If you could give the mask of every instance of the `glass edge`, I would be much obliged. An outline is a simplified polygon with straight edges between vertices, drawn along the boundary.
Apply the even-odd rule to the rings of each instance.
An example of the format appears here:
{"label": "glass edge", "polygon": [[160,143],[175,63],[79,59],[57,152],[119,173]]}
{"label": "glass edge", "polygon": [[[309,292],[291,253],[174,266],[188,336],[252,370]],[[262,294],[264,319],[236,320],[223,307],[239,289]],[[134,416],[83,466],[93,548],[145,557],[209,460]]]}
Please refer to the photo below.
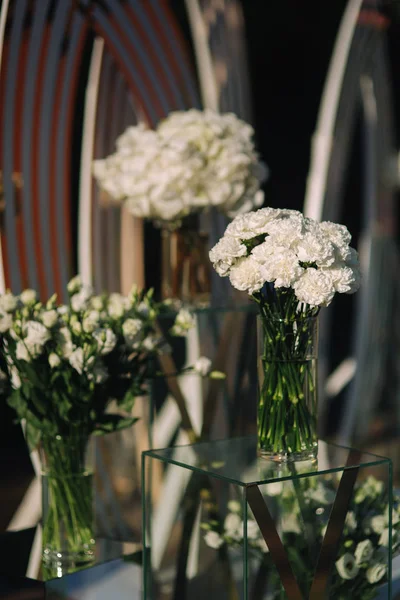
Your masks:
{"label": "glass edge", "polygon": [[161,461],[165,463],[180,467],[191,471],[197,473],[205,475],[242,487],[246,487],[248,485],[241,481],[236,480],[232,478],[225,476],[219,474],[214,471],[210,471],[203,468],[192,466],[185,463],[180,462],[170,458],[161,457],[160,455],[152,455],[151,451],[147,451],[142,454]]}
{"label": "glass edge", "polygon": [[366,455],[368,456],[375,457],[381,460],[392,460],[387,457],[380,455],[367,451],[357,449],[350,446],[344,445],[329,441],[330,442],[323,440],[319,440],[330,446],[334,446],[334,447],[343,449],[351,451],[357,450],[357,451],[361,452],[362,455]]}
{"label": "glass edge", "polygon": [[268,484],[305,478],[312,477],[316,477],[320,475],[326,475],[346,471],[353,469],[364,468],[374,466],[378,466],[383,464],[387,464],[390,459],[383,459],[383,460],[346,466],[336,467],[330,469],[326,469],[319,471],[310,471],[306,473],[301,473],[294,475],[288,475],[283,477],[254,481],[247,483],[242,483],[243,486],[247,488],[256,485],[268,485]]}

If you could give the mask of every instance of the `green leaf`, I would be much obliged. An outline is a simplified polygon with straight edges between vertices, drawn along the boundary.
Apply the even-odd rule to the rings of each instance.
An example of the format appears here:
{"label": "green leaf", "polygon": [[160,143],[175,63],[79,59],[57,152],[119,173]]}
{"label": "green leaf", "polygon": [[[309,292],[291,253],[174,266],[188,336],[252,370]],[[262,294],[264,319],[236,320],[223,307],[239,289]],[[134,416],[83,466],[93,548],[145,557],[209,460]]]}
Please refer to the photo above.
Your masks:
{"label": "green leaf", "polygon": [[102,435],[113,432],[121,430],[127,428],[131,426],[139,420],[137,417],[124,417],[119,415],[113,414],[105,414],[99,416],[96,421],[96,426],[93,435]]}
{"label": "green leaf", "polygon": [[27,421],[25,434],[26,436],[26,440],[28,445],[31,450],[37,447],[38,444],[41,436],[41,430],[32,425],[31,421]]}

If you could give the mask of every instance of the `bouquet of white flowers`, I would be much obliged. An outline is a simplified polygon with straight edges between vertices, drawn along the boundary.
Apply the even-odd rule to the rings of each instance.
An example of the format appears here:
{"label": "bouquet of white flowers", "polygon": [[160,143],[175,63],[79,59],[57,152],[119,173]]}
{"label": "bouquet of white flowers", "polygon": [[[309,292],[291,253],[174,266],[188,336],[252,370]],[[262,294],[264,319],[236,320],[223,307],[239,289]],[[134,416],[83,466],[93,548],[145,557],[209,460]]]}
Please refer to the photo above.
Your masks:
{"label": "bouquet of white flowers", "polygon": [[[55,294],[44,305],[39,301],[34,290],[26,290],[17,297],[8,292],[0,297],[0,345],[1,363],[6,370],[0,373],[1,382],[11,391],[7,401],[16,412],[19,421],[26,421],[26,434],[29,445],[33,448],[39,443],[46,461],[47,484],[51,494],[51,509],[44,524],[43,538],[45,548],[59,547],[60,519],[69,534],[69,550],[90,548],[91,533],[90,520],[92,514],[90,484],[81,484],[76,476],[85,473],[84,457],[90,434],[100,435],[128,427],[137,420],[130,414],[136,396],[145,394],[147,379],[159,375],[156,357],[170,348],[160,333],[156,323],[159,314],[170,310],[169,303],[155,303],[152,292],[139,292],[135,287],[127,297],[116,293],[108,295],[95,295],[91,289],[83,285],[79,277],[75,277],[68,285],[69,300],[66,305],[58,304]],[[185,335],[192,324],[192,317],[187,311],[178,314],[171,335]],[[193,367],[206,376],[211,368],[203,363]],[[109,411],[110,401],[114,401],[122,414],[115,414]]]}
{"label": "bouquet of white flowers", "polygon": [[210,251],[210,260],[220,277],[229,277],[231,283],[236,289],[247,292],[259,306],[263,339],[261,351],[262,379],[258,417],[259,448],[267,453],[284,457],[293,454],[300,458],[303,451],[309,457],[316,449],[316,387],[315,356],[312,345],[315,340],[315,319],[321,306],[329,306],[336,292],[353,294],[361,285],[357,251],[349,246],[351,236],[345,226],[329,222],[317,222],[303,216],[299,211],[264,208],[235,218],[228,226],[224,235]]}
{"label": "bouquet of white flowers", "polygon": [[213,206],[229,216],[248,211],[263,204],[263,194],[259,188],[266,175],[266,167],[259,160],[252,141],[253,128],[232,114],[218,114],[210,110],[201,111],[194,109],[188,111],[174,112],[160,122],[156,130],[149,130],[142,124],[130,127],[116,140],[117,151],[105,159],[93,161],[94,175],[99,184],[115,201],[124,202],[133,215],[162,222],[178,222],[190,213],[197,213]]}
{"label": "bouquet of white flowers", "polygon": [[[356,485],[350,507],[347,514],[339,547],[332,570],[329,588],[329,597],[338,600],[373,600],[377,595],[377,588],[387,580],[389,533],[389,510],[386,491],[382,482],[371,476],[364,481]],[[315,572],[316,562],[326,530],[332,504],[336,496],[335,478],[326,476],[299,479],[295,490],[291,481],[276,482],[268,485],[267,492],[269,499],[276,507],[277,525],[283,545],[287,550],[292,567],[302,593],[307,598]],[[233,500],[228,503],[228,513],[222,523],[214,517],[208,520],[203,519],[204,540],[210,548],[218,549],[224,545],[234,548],[243,545],[243,521],[241,503]],[[287,597],[270,556],[268,547],[251,512],[247,522],[247,536],[250,555],[261,558],[260,568],[265,571],[270,600],[280,600]],[[400,497],[394,499],[392,514],[392,549],[397,552],[400,547]],[[300,509],[299,495],[302,499]]]}

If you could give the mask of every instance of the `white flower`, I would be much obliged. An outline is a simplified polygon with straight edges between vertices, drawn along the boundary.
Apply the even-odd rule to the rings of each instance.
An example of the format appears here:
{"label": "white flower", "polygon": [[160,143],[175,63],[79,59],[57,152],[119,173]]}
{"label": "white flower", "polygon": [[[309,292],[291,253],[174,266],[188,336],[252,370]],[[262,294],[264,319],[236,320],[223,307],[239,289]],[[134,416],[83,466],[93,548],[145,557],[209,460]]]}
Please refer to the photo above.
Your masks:
{"label": "white flower", "polygon": [[260,290],[263,285],[264,285],[265,281],[261,272],[259,263],[251,256],[240,259],[232,268],[229,276],[231,284],[237,289],[241,291],[246,291],[250,294]]}
{"label": "white flower", "polygon": [[51,328],[57,323],[59,315],[58,316],[57,310],[53,309],[52,309],[42,313],[40,319],[41,317],[42,322],[47,328]]}
{"label": "white flower", "polygon": [[3,311],[8,312],[12,312],[17,306],[17,299],[12,293],[8,292],[0,296],[0,309]]}
{"label": "white flower", "polygon": [[154,351],[154,350],[157,346],[157,344],[159,340],[160,339],[153,335],[148,335],[143,341],[142,343],[142,347],[146,350],[150,352]]}
{"label": "white flower", "polygon": [[283,490],[283,483],[278,481],[277,482],[269,483],[267,487],[267,492],[268,496],[278,496],[282,494]]}
{"label": "white flower", "polygon": [[330,505],[334,503],[335,497],[335,492],[324,485],[319,481],[315,489],[309,489],[304,492],[304,496],[312,500],[320,505]]}
{"label": "white flower", "polygon": [[48,359],[49,365],[53,368],[54,368],[60,365],[61,361],[61,360],[57,354],[53,352],[51,354],[50,352]]}
{"label": "white flower", "polygon": [[343,579],[347,580],[351,580],[355,578],[359,572],[359,568],[356,563],[354,556],[349,553],[345,553],[336,563],[336,568],[339,574]]}
{"label": "white flower", "polygon": [[319,224],[319,231],[332,243],[333,243],[336,248],[338,255],[342,260],[346,260],[349,255],[349,246],[351,239],[351,235],[347,228],[343,225],[334,223],[328,221],[324,221]]}
{"label": "white flower", "polygon": [[90,289],[86,288],[82,288],[79,292],[70,297],[70,301],[73,311],[79,312],[87,308],[91,293]]}
{"label": "white flower", "polygon": [[195,372],[199,373],[202,376],[207,376],[211,369],[212,362],[209,358],[205,357],[199,357],[195,362],[193,367]]}
{"label": "white flower", "polygon": [[11,387],[16,390],[20,388],[21,386],[21,381],[17,368],[13,365],[10,369],[10,377]]}
{"label": "white flower", "polygon": [[124,201],[129,210],[137,216],[165,220],[175,220],[212,204],[231,217],[241,211],[248,211],[263,202],[263,195],[259,188],[267,173],[266,169],[258,159],[252,140],[253,129],[232,114],[219,114],[209,110],[201,111],[193,109],[188,111],[175,111],[159,123],[156,131],[147,129],[143,124],[128,128],[117,140],[115,153],[102,160],[93,161],[93,172],[100,186],[117,202]]}
{"label": "white flower", "polygon": [[353,511],[349,511],[346,516],[345,525],[346,525],[350,532],[352,532],[356,529],[357,525],[357,521]]}
{"label": "white flower", "polygon": [[387,518],[383,515],[377,515],[373,517],[372,517],[369,522],[370,526],[374,533],[378,534],[382,534],[387,525]]}
{"label": "white flower", "polygon": [[125,320],[122,326],[122,330],[125,341],[128,346],[133,347],[140,339],[142,335],[143,326],[143,322],[139,319],[130,318]]}
{"label": "white flower", "polygon": [[31,362],[31,357],[24,341],[18,341],[16,345],[16,356],[17,360],[23,360],[27,362]]}
{"label": "white flower", "polygon": [[368,538],[358,543],[354,552],[356,563],[359,567],[363,563],[369,562],[373,555],[374,549],[372,542]]}
{"label": "white flower", "polygon": [[224,533],[226,536],[235,540],[240,540],[243,536],[243,523],[240,517],[237,513],[229,513],[225,519],[224,524]]}
{"label": "white flower", "polygon": [[179,311],[177,315],[173,326],[171,330],[172,335],[177,336],[185,336],[190,329],[195,325],[195,319],[193,315],[188,310],[183,308]]}
{"label": "white flower", "polygon": [[301,529],[296,515],[294,514],[284,514],[282,518],[282,522],[281,523],[283,532],[288,533],[292,533],[301,534]]}
{"label": "white flower", "polygon": [[94,296],[90,298],[90,306],[96,311],[100,311],[103,309],[104,305],[104,299],[100,296]]}
{"label": "white flower", "polygon": [[108,303],[108,307],[107,309],[109,314],[114,318],[118,318],[122,316],[125,312],[127,305],[128,299],[120,294],[118,293],[114,293],[110,295]]}
{"label": "white flower", "polygon": [[0,333],[4,333],[8,331],[12,326],[13,318],[12,320],[12,315],[8,313],[0,313]]}
{"label": "white flower", "polygon": [[62,327],[58,332],[58,340],[63,358],[69,358],[74,350],[75,347],[72,341],[71,333],[67,327]]}
{"label": "white flower", "polygon": [[97,342],[98,348],[101,354],[104,355],[108,354],[114,349],[117,342],[117,337],[111,329],[107,328],[97,328],[93,333],[94,338]]}
{"label": "white flower", "polygon": [[74,334],[78,335],[82,333],[82,324],[79,322],[81,321],[72,321],[71,324],[71,328]]}
{"label": "white flower", "polygon": [[80,347],[75,350],[72,353],[69,357],[69,362],[74,369],[81,375],[86,371],[88,371],[93,364],[95,360],[93,356],[89,357],[87,351]]}
{"label": "white flower", "polygon": [[309,304],[311,306],[328,306],[334,297],[335,291],[330,278],[326,273],[321,270],[312,268],[308,268],[300,278],[293,284],[293,288],[299,301]]}
{"label": "white flower", "polygon": [[25,289],[20,295],[20,299],[22,303],[26,305],[31,305],[36,303],[37,297],[36,291],[32,289]]}
{"label": "white flower", "polygon": [[235,500],[232,500],[228,502],[227,506],[230,512],[235,513],[240,513],[241,509],[241,504],[240,502]]}
{"label": "white flower", "polygon": [[100,319],[100,315],[98,311],[96,310],[91,310],[84,318],[82,322],[82,327],[84,332],[90,333],[94,331],[98,326]]}
{"label": "white flower", "polygon": [[363,484],[357,490],[355,497],[355,503],[358,504],[362,502],[367,499],[371,499],[372,500],[377,497],[382,493],[384,486],[383,482],[378,480],[374,476],[369,476]]}
{"label": "white flower", "polygon": [[372,566],[366,571],[366,575],[367,579],[370,584],[375,584],[382,580],[382,579],[386,574],[387,570],[387,566],[385,564],[377,563]]}
{"label": "white flower", "polygon": [[[292,251],[282,247],[278,247],[270,254],[267,260],[264,254],[262,258],[263,263],[260,269],[264,281],[274,282],[274,288],[285,287],[291,287],[300,277],[304,273],[304,269],[300,266],[296,254]],[[264,248],[264,243],[253,250],[252,255],[260,262],[258,258]]]}
{"label": "white flower", "polygon": [[295,250],[299,260],[305,263],[314,263],[319,266],[323,266],[327,267],[331,265],[335,262],[335,249],[332,243],[327,239],[314,233],[307,232],[296,241]]}
{"label": "white flower", "polygon": [[390,533],[389,528],[387,528],[383,530],[381,534],[378,542],[379,546],[389,547],[389,534]]}
{"label": "white flower", "polygon": [[42,324],[37,321],[30,320],[25,323],[24,330],[25,336],[26,334],[25,342],[29,345],[43,346],[51,337],[50,333],[46,327]]}
{"label": "white flower", "polygon": [[78,275],[71,279],[67,285],[67,289],[70,294],[76,294],[81,289],[82,285],[82,281],[80,275]]}
{"label": "white flower", "polygon": [[256,522],[253,520],[248,519],[250,520],[247,520],[247,537],[249,540],[253,540],[257,539],[260,535],[260,531],[258,526]]}
{"label": "white flower", "polygon": [[238,258],[242,257],[247,255],[247,251],[246,246],[242,244],[239,240],[225,235],[209,252],[210,261],[212,262],[215,269],[220,276],[227,276],[232,265],[236,263]]}
{"label": "white flower", "polygon": [[205,541],[208,546],[214,549],[218,549],[223,545],[224,541],[220,535],[217,532],[213,531],[208,531],[204,536]]}
{"label": "white flower", "polygon": [[336,292],[352,294],[358,290],[361,284],[361,274],[358,268],[348,266],[344,263],[340,264],[334,263],[332,267],[323,271],[330,277],[333,286]]}

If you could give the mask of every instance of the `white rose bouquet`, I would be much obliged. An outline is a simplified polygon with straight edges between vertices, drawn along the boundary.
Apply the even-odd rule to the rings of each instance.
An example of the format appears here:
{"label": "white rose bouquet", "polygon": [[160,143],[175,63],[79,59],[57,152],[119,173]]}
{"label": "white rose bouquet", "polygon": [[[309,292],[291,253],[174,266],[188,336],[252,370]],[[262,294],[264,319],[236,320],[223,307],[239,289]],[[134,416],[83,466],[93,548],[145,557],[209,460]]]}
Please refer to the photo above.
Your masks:
{"label": "white rose bouquet", "polygon": [[247,292],[259,306],[261,329],[264,337],[261,352],[262,383],[258,415],[258,430],[260,449],[266,453],[286,457],[292,454],[300,458],[303,452],[308,459],[316,449],[316,390],[315,355],[312,348],[316,330],[315,321],[321,306],[328,306],[336,293],[354,293],[361,285],[357,251],[349,246],[351,236],[345,226],[329,222],[318,222],[304,217],[299,211],[265,208],[237,217],[228,225],[224,235],[210,251],[210,260],[220,277],[229,277],[231,283],[236,289]]}
{"label": "white rose bouquet", "polygon": [[160,122],[156,130],[149,130],[142,124],[130,127],[116,140],[116,151],[105,159],[93,161],[93,173],[98,183],[116,202],[124,202],[133,215],[166,223],[171,222],[179,223],[187,215],[200,212],[214,206],[227,216],[234,216],[263,204],[263,194],[259,188],[267,173],[266,168],[257,156],[252,139],[254,132],[252,127],[230,113],[221,115],[210,110],[192,110],[174,112]]}
{"label": "white rose bouquet", "polygon": [[[26,290],[18,297],[8,292],[0,297],[0,357],[4,370],[0,374],[1,383],[11,391],[7,402],[16,412],[18,420],[26,422],[26,434],[29,445],[34,448],[39,442],[46,460],[46,472],[53,502],[45,523],[43,534],[44,548],[58,547],[61,527],[59,521],[63,519],[64,527],[69,533],[70,549],[89,547],[91,538],[91,493],[89,485],[82,487],[77,478],[65,476],[84,471],[84,457],[90,434],[99,435],[129,427],[137,420],[130,414],[136,397],[145,393],[148,379],[160,375],[157,369],[157,356],[168,350],[168,344],[155,325],[160,313],[169,311],[169,304],[155,302],[151,291],[145,293],[133,289],[127,297],[115,293],[108,295],[96,295],[76,277],[68,285],[69,299],[67,305],[59,305],[54,295],[43,305],[32,290]],[[190,314],[180,313],[173,327],[172,335],[184,335],[191,326]],[[122,414],[114,414],[108,410],[113,400]],[[201,374],[206,375],[209,371],[202,365]]]}
{"label": "white rose bouquet", "polygon": [[[347,514],[339,547],[332,570],[329,588],[329,597],[339,600],[374,600],[378,594],[378,587],[387,581],[389,533],[388,523],[389,511],[386,492],[383,483],[371,476],[364,481],[356,485],[349,510]],[[326,530],[331,508],[336,494],[335,478],[326,477],[309,477],[298,480],[296,491],[291,481],[276,482],[267,486],[267,493],[276,509],[278,530],[300,588],[307,598],[315,572],[316,563]],[[243,522],[241,503],[233,500],[228,503],[228,511],[222,523],[213,512],[211,519],[203,519],[204,542],[211,548],[218,549],[225,545],[232,548],[240,548],[243,544]],[[268,588],[271,600],[280,600],[286,596],[275,567],[272,562],[267,545],[251,512],[247,522],[247,534],[250,556],[261,559],[259,568],[267,572]],[[396,496],[393,503],[392,516],[392,550],[397,553],[400,547],[400,497]],[[303,498],[301,508],[298,499]]]}

